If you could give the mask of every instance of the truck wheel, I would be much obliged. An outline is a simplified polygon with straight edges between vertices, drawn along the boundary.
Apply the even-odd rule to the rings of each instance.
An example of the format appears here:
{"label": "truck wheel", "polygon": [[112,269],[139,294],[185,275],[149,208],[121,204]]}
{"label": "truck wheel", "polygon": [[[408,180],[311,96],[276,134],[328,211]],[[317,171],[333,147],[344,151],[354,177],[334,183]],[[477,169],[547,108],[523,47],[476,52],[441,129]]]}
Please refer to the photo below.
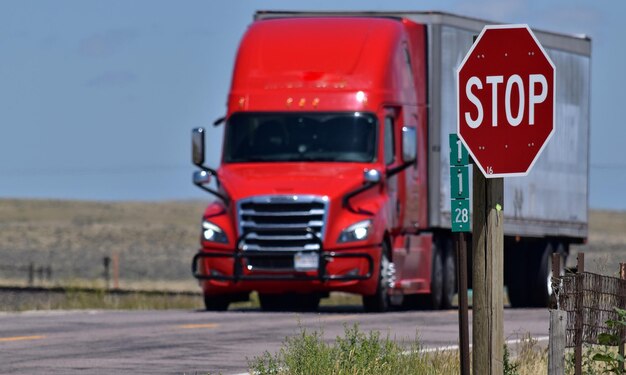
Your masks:
{"label": "truck wheel", "polygon": [[542,253],[540,253],[538,271],[535,278],[533,292],[531,296],[531,305],[537,307],[545,307],[549,305],[552,291],[551,285],[552,269],[552,253],[558,253],[561,257],[561,268],[560,273],[563,274],[564,266],[566,258],[566,254],[563,244],[558,244],[555,250],[553,243],[546,243]]}
{"label": "truck wheel", "polygon": [[427,300],[427,308],[435,310],[441,309],[442,305],[443,295],[444,273],[443,268],[443,258],[442,253],[433,240],[432,266],[431,277],[431,292]]}
{"label": "truck wheel", "polygon": [[451,239],[446,237],[440,241],[440,252],[444,254],[442,268],[443,272],[442,291],[442,296],[441,307],[445,309],[451,308],[452,306],[453,299],[457,289],[456,264],[456,260]]}
{"label": "truck wheel", "polygon": [[363,296],[362,301],[365,312],[384,312],[388,310],[389,306],[389,297],[388,293],[389,281],[390,263],[388,258],[389,250],[389,246],[384,242],[382,248],[381,262],[377,289],[375,294],[370,296]]}
{"label": "truck wheel", "polygon": [[[562,276],[565,274],[565,267],[569,250],[566,250],[566,246],[562,243],[558,243],[556,251],[560,256],[560,266],[559,275]],[[550,272],[548,276],[547,283],[548,293],[551,297],[553,295],[552,284],[551,280],[553,275],[552,274],[552,259],[550,256],[549,268]]]}
{"label": "truck wheel", "polygon": [[208,311],[226,311],[230,303],[228,296],[222,295],[205,295],[204,297],[205,309]]}

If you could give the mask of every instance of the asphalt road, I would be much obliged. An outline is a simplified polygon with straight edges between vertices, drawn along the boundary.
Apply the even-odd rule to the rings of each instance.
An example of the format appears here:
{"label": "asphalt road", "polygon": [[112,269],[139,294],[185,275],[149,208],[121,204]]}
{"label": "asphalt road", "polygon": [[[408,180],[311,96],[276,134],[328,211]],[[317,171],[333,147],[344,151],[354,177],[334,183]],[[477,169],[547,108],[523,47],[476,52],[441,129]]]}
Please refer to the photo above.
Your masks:
{"label": "asphalt road", "polygon": [[[69,374],[74,373],[105,374],[162,374],[239,374],[247,372],[247,359],[260,355],[265,351],[276,352],[285,338],[298,333],[300,328],[323,330],[325,338],[330,341],[343,334],[344,324],[358,323],[361,330],[377,330],[399,340],[413,341],[417,335],[426,347],[444,347],[458,343],[457,310],[441,311],[413,311],[378,314],[363,314],[353,307],[331,308],[318,313],[266,313],[255,310],[247,310],[213,313],[198,311],[49,311],[0,314],[0,374]],[[544,341],[548,331],[548,309],[505,309],[504,318],[506,339],[513,340],[528,332]]]}

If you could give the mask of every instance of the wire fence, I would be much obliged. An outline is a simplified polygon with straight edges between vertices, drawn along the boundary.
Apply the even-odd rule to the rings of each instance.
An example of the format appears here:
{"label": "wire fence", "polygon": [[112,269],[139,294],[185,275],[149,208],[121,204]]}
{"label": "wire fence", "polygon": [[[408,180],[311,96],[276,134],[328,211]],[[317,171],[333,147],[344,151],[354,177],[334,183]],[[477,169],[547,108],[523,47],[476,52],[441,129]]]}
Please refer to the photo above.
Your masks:
{"label": "wire fence", "polygon": [[52,280],[53,272],[51,266],[47,266],[37,265],[33,262],[23,265],[12,265],[0,264],[0,272],[3,274],[9,274],[13,276],[18,278],[25,277],[28,283],[28,285],[33,286],[37,280],[42,281],[48,281]]}
{"label": "wire fence", "polygon": [[[556,310],[550,310],[550,337],[548,353],[549,374],[564,374],[564,356],[565,348],[574,348],[574,375],[583,375],[583,345],[618,346],[618,357],[623,359],[617,369],[618,373],[624,373],[624,344],[626,337],[622,319],[623,312],[626,308],[626,263],[619,263],[619,277],[614,277],[602,275],[585,271],[584,253],[579,253],[575,272],[551,279]],[[555,254],[552,259],[552,275],[560,275],[559,255]],[[601,357],[610,361],[612,357]]]}
{"label": "wire fence", "polygon": [[190,262],[192,252],[188,250],[181,254],[161,254],[153,255],[145,251],[135,251],[130,250],[123,252],[113,251],[109,253],[94,254],[90,251],[85,251],[81,254],[76,254],[51,257],[32,253],[22,257],[0,256],[0,284],[6,285],[13,283],[20,285],[39,286],[52,283],[56,284],[102,282],[115,288],[116,278],[124,282],[137,283],[153,281],[172,281],[179,282],[192,280]]}
{"label": "wire fence", "polygon": [[[40,265],[33,262],[25,264],[0,264],[0,278],[11,279],[9,280],[21,279],[26,280],[27,284],[31,287],[52,281],[54,276],[59,273],[59,269],[56,269],[57,272],[53,273],[53,267],[49,265]],[[102,258],[102,268],[98,271],[90,275],[88,278],[94,280],[99,279],[104,281],[108,288],[110,286],[112,278],[115,284],[114,287],[117,287],[119,273],[118,258],[115,254],[113,258],[107,256]]]}
{"label": "wire fence", "polygon": [[575,274],[563,276],[559,298],[559,308],[567,312],[566,341],[566,347],[575,347],[578,339],[583,344],[600,344],[597,337],[601,333],[608,333],[614,335],[621,335],[622,340],[626,339],[625,331],[608,325],[607,321],[616,321],[620,319],[614,308],[626,309],[626,281],[619,278],[584,272]]}

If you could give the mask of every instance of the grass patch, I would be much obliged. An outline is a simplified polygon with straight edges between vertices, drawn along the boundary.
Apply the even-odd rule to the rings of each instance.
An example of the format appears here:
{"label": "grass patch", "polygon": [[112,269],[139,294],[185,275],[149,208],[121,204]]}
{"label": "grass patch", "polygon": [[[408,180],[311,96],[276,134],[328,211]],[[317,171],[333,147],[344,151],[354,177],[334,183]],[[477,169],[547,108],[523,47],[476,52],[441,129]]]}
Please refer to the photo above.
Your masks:
{"label": "grass patch", "polygon": [[[324,375],[328,374],[337,375],[375,375],[382,374],[413,375],[448,374],[459,373],[459,352],[455,350],[424,352],[418,339],[408,343],[396,341],[375,331],[367,333],[360,331],[358,325],[344,325],[344,337],[338,336],[332,344],[325,341],[322,330],[309,331],[302,327],[297,335],[286,338],[282,348],[275,354],[268,352],[247,361],[251,373],[262,375],[304,375],[313,374]],[[507,356],[505,375],[534,375],[547,373],[547,349],[542,347],[530,335],[526,335],[516,347],[516,356]]]}
{"label": "grass patch", "polygon": [[322,331],[308,331],[304,328],[300,328],[300,333],[294,337],[287,338],[282,349],[275,355],[268,352],[249,361],[250,370],[261,375],[289,375],[328,374],[344,375],[351,374],[371,375],[386,374],[415,374],[458,373],[458,354],[451,352],[423,353],[417,340],[405,346],[397,343],[387,336],[383,338],[380,333],[375,331],[365,334],[355,325],[350,326],[344,325],[344,337],[337,337],[334,343],[330,344],[324,342]]}
{"label": "grass patch", "polygon": [[199,309],[203,307],[200,297],[196,296],[182,295],[155,294],[148,295],[140,293],[133,293],[125,295],[118,295],[106,293],[104,290],[100,290],[96,293],[91,293],[80,291],[70,291],[66,292],[66,300],[51,308],[64,309],[105,309],[128,310],[155,310],[178,309]]}
{"label": "grass patch", "polygon": [[533,338],[530,334],[526,334],[522,338],[516,349],[517,356],[511,359],[511,363],[515,366],[515,371],[508,374],[512,375],[530,375],[547,374],[548,364],[548,353],[547,348],[539,345],[537,340]]}
{"label": "grass patch", "polygon": [[320,303],[320,306],[354,306],[352,305],[361,306],[362,304],[362,299],[361,295],[339,292],[331,292],[329,298],[323,298]]}
{"label": "grass patch", "polygon": [[95,288],[90,290],[69,287],[64,290],[42,290],[27,292],[15,290],[6,290],[0,291],[0,298],[3,302],[0,306],[0,310],[5,311],[48,310],[105,309],[128,310],[199,309],[203,308],[202,297],[195,295],[161,292],[144,293],[140,292],[123,293],[110,293],[103,289]]}
{"label": "grass patch", "polygon": [[[618,350],[617,346],[610,347],[599,345],[583,344],[582,361],[582,375],[589,375],[620,374],[619,370],[612,368],[611,363],[597,359],[593,359],[596,354],[611,355],[617,358]],[[565,357],[565,374],[575,374],[574,348],[570,348],[566,350]]]}

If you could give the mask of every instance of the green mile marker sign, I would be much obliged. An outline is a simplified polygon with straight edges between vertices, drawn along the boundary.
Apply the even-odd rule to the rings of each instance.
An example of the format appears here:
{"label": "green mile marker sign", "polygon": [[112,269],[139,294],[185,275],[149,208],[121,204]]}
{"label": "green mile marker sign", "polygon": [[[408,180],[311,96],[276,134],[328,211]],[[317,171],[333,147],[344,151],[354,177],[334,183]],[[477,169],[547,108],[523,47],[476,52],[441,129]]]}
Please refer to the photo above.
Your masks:
{"label": "green mile marker sign", "polygon": [[449,134],[450,154],[450,169],[451,225],[452,232],[470,232],[470,212],[469,189],[469,161],[468,152],[456,134]]}

